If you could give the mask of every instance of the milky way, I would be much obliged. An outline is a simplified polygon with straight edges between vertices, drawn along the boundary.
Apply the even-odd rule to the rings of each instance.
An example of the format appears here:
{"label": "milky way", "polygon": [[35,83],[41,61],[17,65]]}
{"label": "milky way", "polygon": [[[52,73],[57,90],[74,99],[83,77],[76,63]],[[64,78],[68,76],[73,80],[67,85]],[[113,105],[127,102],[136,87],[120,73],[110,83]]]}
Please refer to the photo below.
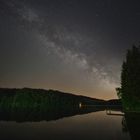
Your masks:
{"label": "milky way", "polygon": [[82,1],[74,0],[71,1],[67,0],[40,0],[36,1],[30,0],[1,0],[0,5],[0,36],[1,40],[0,51],[0,87],[27,87],[51,89],[57,89],[63,91],[94,97],[107,99],[110,98],[116,98],[115,88],[120,85],[120,77],[121,65],[125,55],[126,50],[131,47],[133,43],[137,43],[139,40],[140,11],[138,6],[139,2],[132,1],[127,1],[127,4],[122,1],[113,2],[110,0],[105,1],[97,0]]}

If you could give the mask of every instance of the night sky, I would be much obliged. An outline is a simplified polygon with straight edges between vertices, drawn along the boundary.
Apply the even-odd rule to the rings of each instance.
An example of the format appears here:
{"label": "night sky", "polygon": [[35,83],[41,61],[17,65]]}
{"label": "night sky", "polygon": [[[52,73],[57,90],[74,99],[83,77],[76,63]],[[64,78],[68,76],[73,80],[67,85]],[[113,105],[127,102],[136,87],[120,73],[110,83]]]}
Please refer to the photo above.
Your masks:
{"label": "night sky", "polygon": [[0,87],[20,88],[25,87],[51,89],[55,89],[67,92],[105,99],[116,98],[115,88],[120,85],[120,76],[121,66],[125,56],[126,50],[134,44],[138,44],[140,40],[140,0],[0,0]]}

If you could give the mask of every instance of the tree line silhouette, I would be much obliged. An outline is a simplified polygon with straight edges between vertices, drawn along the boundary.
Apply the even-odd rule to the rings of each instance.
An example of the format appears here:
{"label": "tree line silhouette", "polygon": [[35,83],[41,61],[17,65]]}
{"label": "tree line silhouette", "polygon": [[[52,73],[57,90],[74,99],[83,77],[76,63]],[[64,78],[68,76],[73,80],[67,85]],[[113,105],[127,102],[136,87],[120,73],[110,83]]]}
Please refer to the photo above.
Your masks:
{"label": "tree line silhouette", "polygon": [[126,59],[123,63],[122,65],[121,78],[121,88],[118,88],[116,89],[119,97],[120,98],[122,99],[122,102],[125,110],[129,110],[133,111],[136,110],[140,110],[140,47],[134,46],[132,48],[128,50],[126,55]]}
{"label": "tree line silhouette", "polygon": [[105,101],[84,96],[80,96],[68,93],[64,93],[56,90],[50,90],[36,89],[26,88],[20,89],[16,89],[0,88],[0,112],[5,111],[10,111],[10,110],[19,112],[20,111],[28,111],[26,110],[33,111],[31,110],[43,112],[48,111],[57,110],[59,109],[64,110],[66,109],[71,110],[72,108],[76,109],[78,108],[79,110],[79,106],[80,102],[82,105],[104,105],[105,103]]}

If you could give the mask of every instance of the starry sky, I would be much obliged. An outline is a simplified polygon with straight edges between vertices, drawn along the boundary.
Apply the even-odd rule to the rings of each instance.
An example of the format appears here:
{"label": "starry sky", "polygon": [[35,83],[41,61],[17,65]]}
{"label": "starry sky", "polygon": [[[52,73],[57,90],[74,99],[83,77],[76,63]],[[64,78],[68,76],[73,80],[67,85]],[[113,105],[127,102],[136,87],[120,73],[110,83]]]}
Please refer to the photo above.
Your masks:
{"label": "starry sky", "polygon": [[140,0],[0,0],[0,87],[20,88],[25,87],[51,89],[55,89],[66,92],[98,98],[108,99],[117,98],[115,90],[116,87],[120,86],[120,78],[121,66],[124,59],[126,51],[134,44],[138,44],[140,40]]}

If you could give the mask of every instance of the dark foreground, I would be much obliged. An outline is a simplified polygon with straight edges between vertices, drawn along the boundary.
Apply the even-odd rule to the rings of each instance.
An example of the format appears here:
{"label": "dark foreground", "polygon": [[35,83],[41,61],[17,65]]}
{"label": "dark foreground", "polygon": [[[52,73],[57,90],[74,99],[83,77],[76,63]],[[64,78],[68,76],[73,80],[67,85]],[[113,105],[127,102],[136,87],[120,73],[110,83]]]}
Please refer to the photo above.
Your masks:
{"label": "dark foreground", "polygon": [[1,112],[0,117],[0,138],[3,140],[12,140],[10,139],[19,140],[27,140],[31,139],[38,140],[70,140],[74,139],[87,140],[106,140],[104,139],[111,140],[136,140],[140,138],[140,114],[126,114],[122,113],[120,109],[111,108],[106,110],[104,107],[87,107],[85,108],[79,108],[79,110],[58,110],[46,112],[45,113],[41,112]]}
{"label": "dark foreground", "polygon": [[120,100],[112,100],[106,101],[88,97],[82,96],[51,90],[33,89],[25,88],[23,89],[0,89],[0,138],[3,140],[12,140],[10,139],[19,140],[32,140],[30,139],[39,140],[77,140],[75,139],[84,140],[121,140],[138,140],[140,137],[140,113],[123,113],[123,112]]}

